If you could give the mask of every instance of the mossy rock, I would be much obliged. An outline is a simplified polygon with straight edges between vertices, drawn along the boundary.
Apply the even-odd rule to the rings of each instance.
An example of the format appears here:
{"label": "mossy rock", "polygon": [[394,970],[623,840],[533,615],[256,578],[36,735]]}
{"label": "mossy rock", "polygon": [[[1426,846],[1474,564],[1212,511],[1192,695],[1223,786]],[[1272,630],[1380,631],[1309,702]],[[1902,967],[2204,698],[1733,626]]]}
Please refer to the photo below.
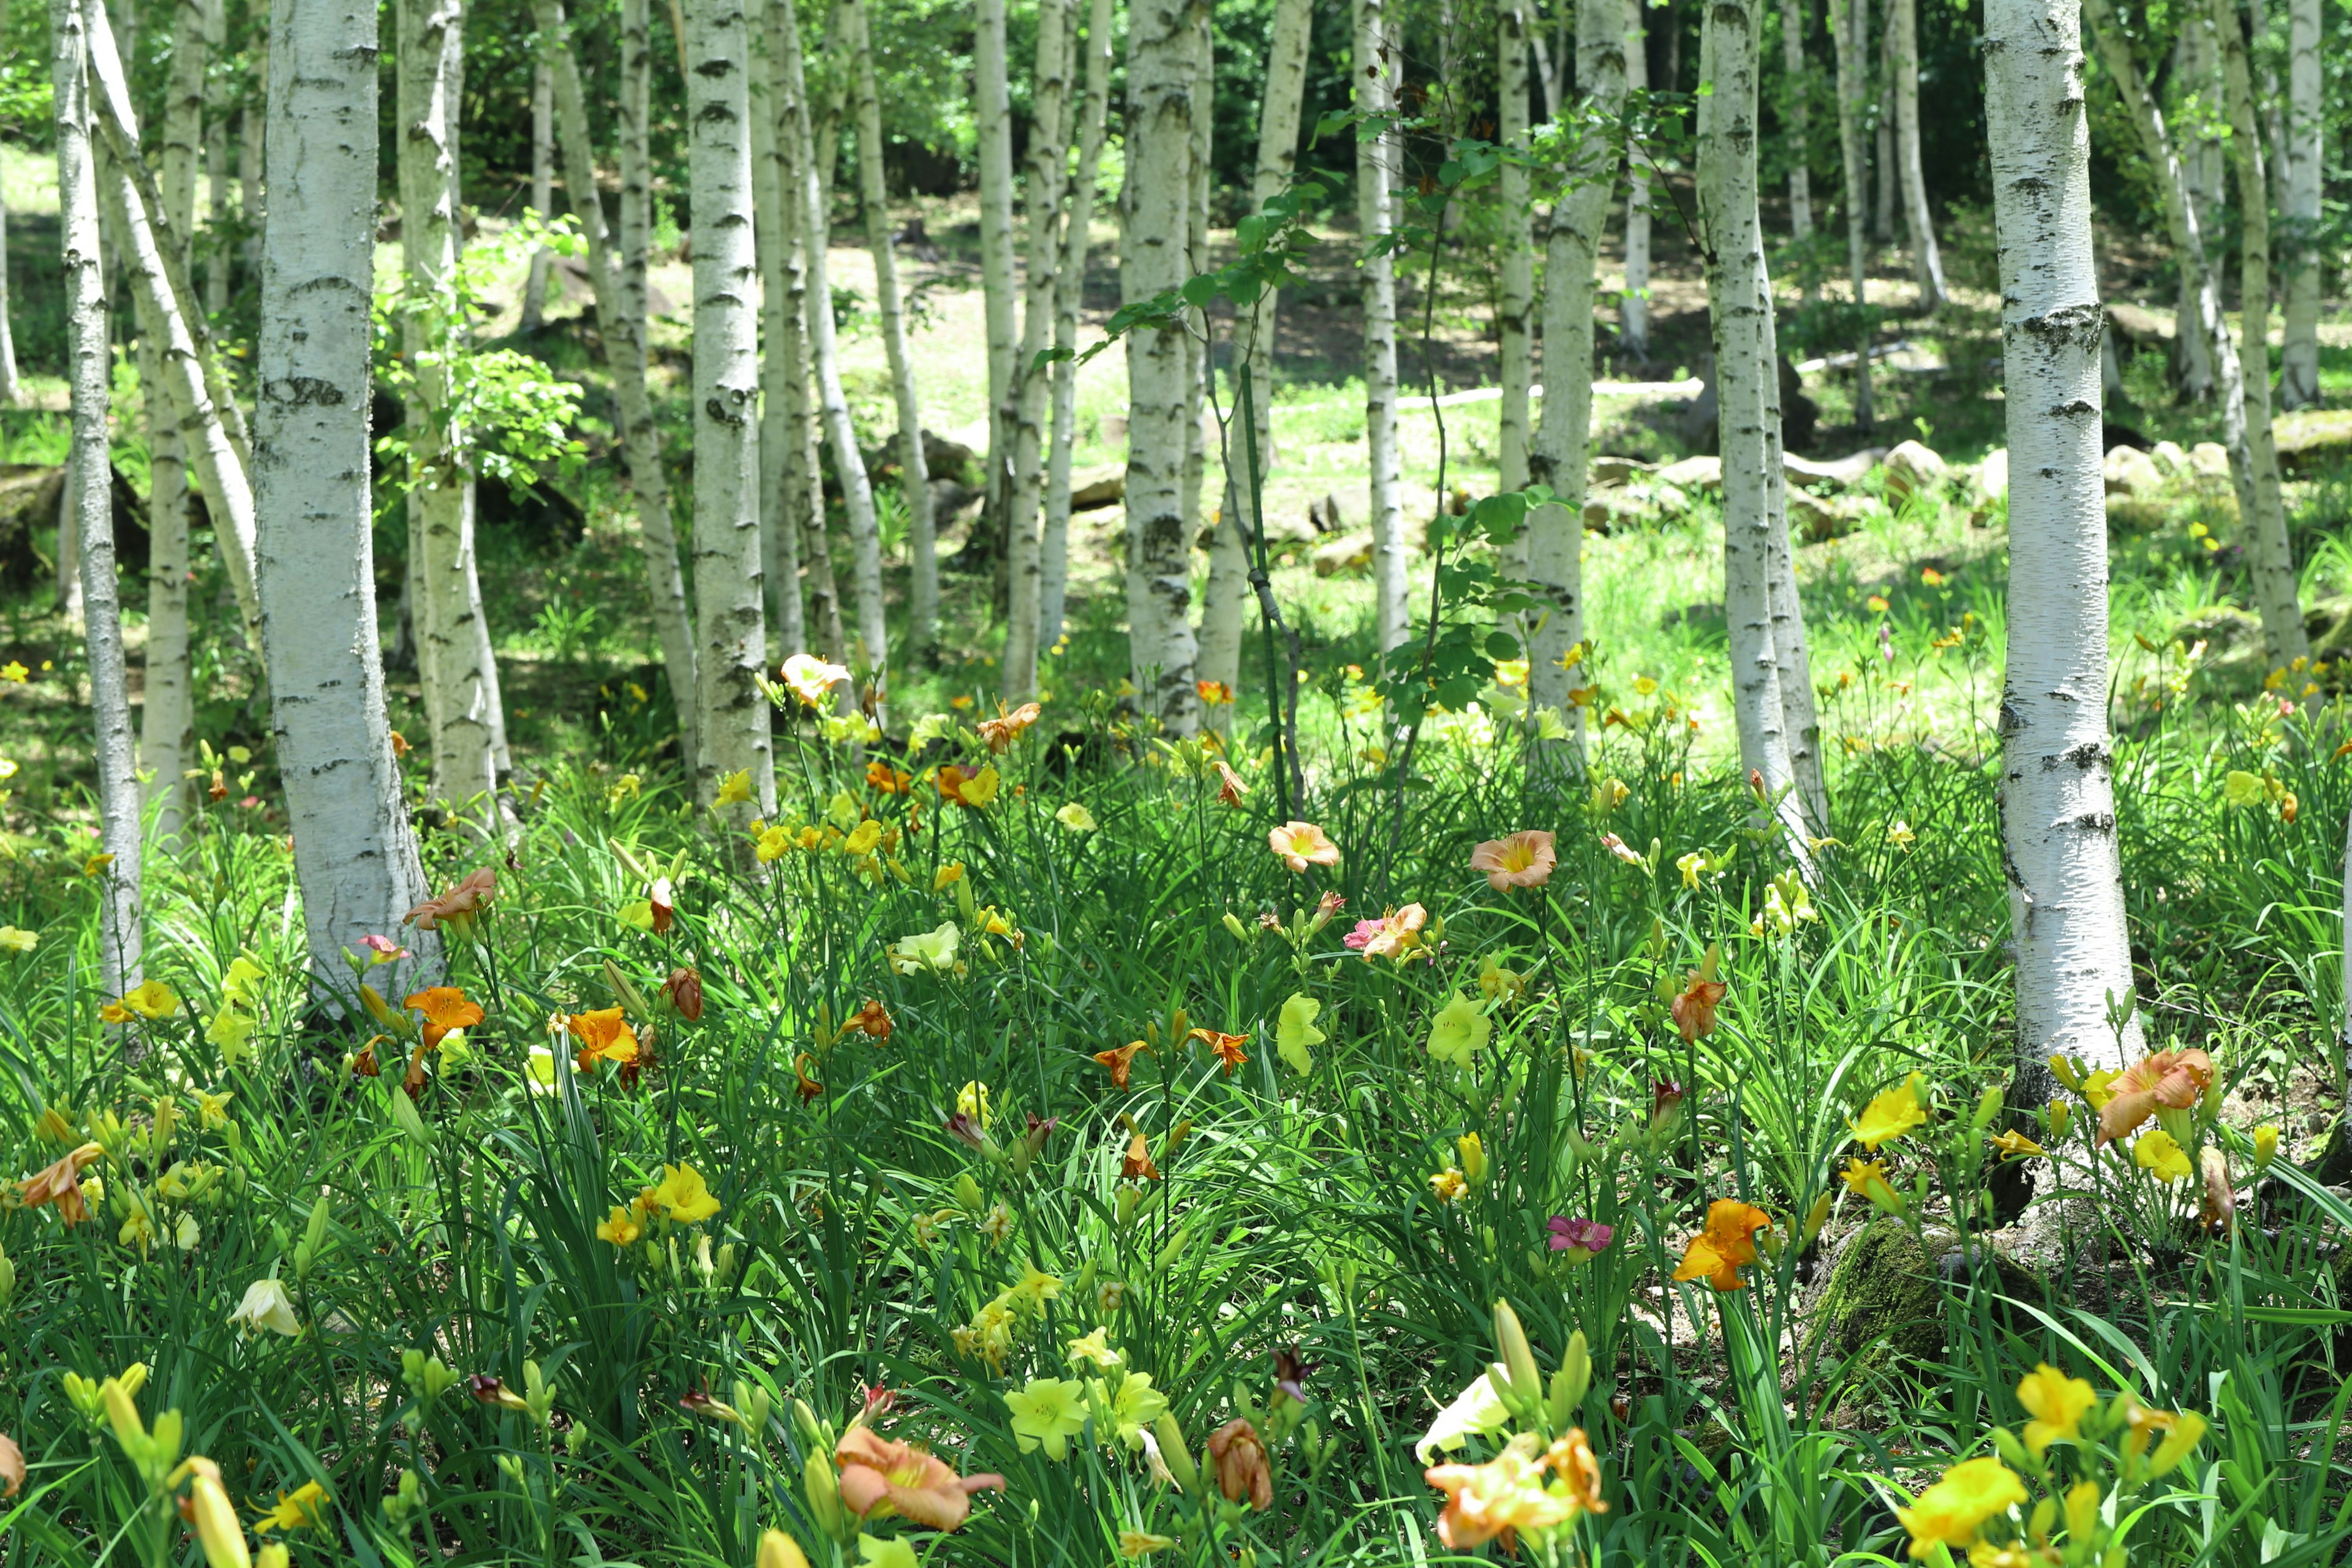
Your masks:
{"label": "mossy rock", "polygon": [[[1810,1308],[1807,1349],[1832,1364],[1857,1357],[1860,1370],[1878,1370],[1898,1361],[1926,1363],[1938,1360],[1945,1352],[1945,1303],[1948,1293],[1966,1286],[1970,1274],[1958,1234],[1939,1225],[1926,1227],[1925,1248],[1906,1221],[1881,1215],[1847,1240]],[[2034,1272],[1979,1238],[1970,1245],[1988,1253],[1999,1293],[2026,1300],[2040,1300],[2043,1284]]]}

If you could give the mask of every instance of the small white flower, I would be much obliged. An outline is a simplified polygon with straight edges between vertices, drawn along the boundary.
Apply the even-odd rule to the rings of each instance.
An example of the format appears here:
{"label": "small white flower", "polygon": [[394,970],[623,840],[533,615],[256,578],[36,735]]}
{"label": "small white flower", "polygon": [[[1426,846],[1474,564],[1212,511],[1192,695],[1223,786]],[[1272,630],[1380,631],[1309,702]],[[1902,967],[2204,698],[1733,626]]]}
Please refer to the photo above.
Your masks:
{"label": "small white flower", "polygon": [[289,1337],[298,1336],[301,1329],[285,1284],[274,1278],[257,1280],[248,1287],[238,1307],[230,1314],[228,1321],[247,1333],[268,1329]]}

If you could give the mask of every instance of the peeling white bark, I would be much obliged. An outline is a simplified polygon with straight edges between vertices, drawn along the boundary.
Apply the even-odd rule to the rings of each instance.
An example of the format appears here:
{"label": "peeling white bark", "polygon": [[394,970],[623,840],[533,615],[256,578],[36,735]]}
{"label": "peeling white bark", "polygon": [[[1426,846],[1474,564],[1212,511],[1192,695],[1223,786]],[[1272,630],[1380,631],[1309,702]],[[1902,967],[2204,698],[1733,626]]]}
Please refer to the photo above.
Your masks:
{"label": "peeling white bark", "polygon": [[[1639,363],[1647,361],[1651,250],[1650,173],[1646,155],[1630,155],[1623,234],[1625,284],[1619,308],[1620,346],[1623,353]],[[1628,5],[1625,48],[1625,79],[1629,92],[1647,90],[1649,84],[1646,37],[1643,18],[1645,4]]]}
{"label": "peeling white bark", "polygon": [[1013,464],[1007,511],[1009,566],[1008,622],[1001,684],[1004,700],[1017,705],[1036,693],[1042,581],[1042,543],[1036,527],[1045,479],[1045,447],[1049,380],[1034,362],[1049,344],[1057,294],[1061,212],[1066,182],[1069,122],[1068,37],[1073,19],[1070,0],[1039,0],[1025,205],[1027,251],[1023,329],[1013,373]]}
{"label": "peeling white bark", "polygon": [[[1410,635],[1410,574],[1402,514],[1397,426],[1398,374],[1395,279],[1393,257],[1384,254],[1361,259],[1369,516],[1373,544],[1377,645],[1384,652],[1402,645]],[[1356,106],[1368,116],[1388,115],[1395,110],[1395,73],[1402,67],[1386,11],[1388,0],[1353,0]],[[1394,186],[1398,178],[1396,138],[1391,131],[1357,142],[1357,174],[1360,244],[1370,248],[1393,226]]]}
{"label": "peeling white bark", "polygon": [[1906,226],[1911,244],[1922,309],[1931,310],[1945,303],[1947,291],[1931,213],[1924,187],[1918,116],[1918,57],[1916,33],[1916,0],[1889,0],[1896,148]]}
{"label": "peeling white bark", "polygon": [[2110,994],[2120,1002],[2133,987],[2121,885],[2106,712],[2108,613],[2098,344],[2104,326],[2092,250],[2089,153],[2075,0],[1987,0],[1984,51],[1987,106],[2002,298],[2006,425],[2011,460],[2009,627],[2001,726],[2004,862],[2011,889],[2021,1088],[2038,1083],[2050,1053],[2075,1053],[2116,1067],[2141,1048],[2136,1021],[2118,1044],[2107,1023]]}
{"label": "peeling white bark", "polygon": [[[1505,163],[1498,175],[1501,234],[1497,327],[1500,363],[1499,488],[1503,492],[1524,489],[1529,479],[1528,456],[1531,388],[1533,383],[1531,321],[1534,307],[1534,240],[1528,171],[1522,164]],[[1497,139],[1505,148],[1524,152],[1529,129],[1528,58],[1529,7],[1527,0],[1496,0],[1497,59],[1500,86]],[[1630,31],[1625,47],[1633,47]]]}
{"label": "peeling white bark", "polygon": [[[1867,304],[1868,210],[1865,193],[1868,167],[1861,114],[1866,85],[1867,0],[1828,0],[1830,27],[1835,52],[1839,132],[1843,177],[1842,198],[1846,228],[1848,279],[1852,301],[1857,305]],[[1868,332],[1863,333],[1854,371],[1856,425],[1866,433],[1874,424]]]}
{"label": "peeling white bark", "polygon": [[754,44],[750,52],[750,126],[757,217],[754,235],[761,286],[761,398],[758,499],[762,572],[769,621],[781,658],[807,650],[799,575],[799,526],[788,499],[788,470],[795,450],[804,455],[807,444],[793,447],[793,393],[787,379],[803,359],[786,349],[785,337],[799,331],[790,313],[798,302],[789,292],[786,259],[796,230],[782,195],[787,189],[777,143],[774,53],[766,15],[779,0],[753,0],[749,8]]}
{"label": "peeling white bark", "polygon": [[1788,109],[1785,129],[1790,161],[1788,178],[1791,236],[1801,247],[1811,240],[1814,228],[1808,158],[1809,105],[1809,71],[1804,45],[1804,6],[1797,0],[1780,0],[1779,10]]}
{"label": "peeling white bark", "polygon": [[[553,76],[544,58],[534,62],[530,97],[531,134],[530,208],[543,216],[551,212],[555,151]],[[520,331],[534,332],[542,325],[552,254],[545,246],[534,249],[529,263],[520,316]]]}
{"label": "peeling white bark", "polygon": [[2322,216],[2325,126],[2320,55],[2323,20],[2321,0],[2288,0],[2288,75],[2284,132],[2284,216],[2290,230],[2284,306],[2284,348],[2280,398],[2282,407],[2292,409],[2316,403],[2319,397],[2317,327],[2321,302],[2321,254],[2316,230]]}
{"label": "peeling white bark", "polygon": [[979,230],[987,362],[990,428],[982,525],[1005,537],[1018,415],[1014,405],[1018,336],[1013,218],[1013,173],[1005,0],[977,0],[974,15],[973,94],[980,200]]}
{"label": "peeling white bark", "polygon": [[[1082,55],[1085,65],[1084,96],[1078,116],[1077,152],[1055,295],[1055,345],[1065,353],[1074,353],[1091,240],[1091,226],[1107,122],[1110,75],[1114,53],[1111,0],[1090,0],[1091,9]],[[1052,432],[1047,466],[1040,569],[1039,645],[1049,654],[1060,639],[1066,616],[1071,467],[1076,419],[1075,403],[1076,364],[1066,357],[1054,363],[1052,389]]]}

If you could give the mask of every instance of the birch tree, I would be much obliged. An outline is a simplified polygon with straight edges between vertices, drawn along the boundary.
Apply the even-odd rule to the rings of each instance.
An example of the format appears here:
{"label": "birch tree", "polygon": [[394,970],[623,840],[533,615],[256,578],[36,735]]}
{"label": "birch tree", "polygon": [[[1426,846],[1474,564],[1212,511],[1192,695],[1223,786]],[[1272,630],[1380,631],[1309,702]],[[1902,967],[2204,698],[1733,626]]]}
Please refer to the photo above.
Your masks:
{"label": "birch tree", "polygon": [[1811,239],[1813,226],[1808,157],[1808,134],[1810,115],[1809,78],[1804,44],[1804,8],[1800,0],[1780,0],[1779,10],[1787,105],[1784,131],[1790,164],[1788,175],[1791,236],[1801,247]]}
{"label": "birch tree", "polygon": [[2300,611],[2297,583],[2284,516],[2272,414],[2267,348],[2271,298],[2270,194],[2261,131],[2255,110],[2245,42],[2236,6],[2228,0],[2212,0],[2209,14],[2220,45],[2224,99],[2231,128],[2230,149],[2239,195],[2242,321],[2241,386],[2255,508],[2245,519],[2256,600],[2273,667],[2283,667],[2309,655],[2309,646]]}
{"label": "birch tree", "polygon": [[1854,404],[1857,426],[1866,434],[1874,425],[1872,394],[1871,338],[1865,310],[1867,303],[1868,204],[1865,198],[1868,166],[1861,115],[1866,77],[1867,0],[1828,0],[1830,26],[1834,47],[1849,286],[1858,324]]}
{"label": "birch tree", "polygon": [[[370,324],[375,217],[378,34],[374,8],[330,7],[299,0],[279,0],[271,9],[267,156],[274,175],[263,248],[256,436],[258,586],[278,757],[283,779],[314,984],[347,976],[342,955],[365,935],[391,932],[427,894],[401,793],[386,714],[374,591],[370,470]],[[438,958],[429,933],[409,936],[426,969]]]}
{"label": "birch tree", "polygon": [[[1622,352],[1639,363],[1649,358],[1648,331],[1651,244],[1650,171],[1646,158],[1638,153],[1630,158],[1623,231],[1624,287],[1619,308],[1620,342]],[[1629,93],[1647,92],[1649,79],[1643,0],[1635,0],[1626,7],[1628,23],[1625,45],[1625,79]]]}
{"label": "birch tree", "polygon": [[2317,329],[2321,300],[2319,225],[2322,219],[2324,121],[2321,65],[2322,6],[2319,0],[2288,0],[2288,71],[2284,135],[2284,216],[2288,224],[2284,313],[2284,353],[2279,399],[2283,407],[2292,409],[2315,403],[2319,399]]}
{"label": "birch tree", "polygon": [[1398,382],[1394,261],[1387,253],[1371,254],[1393,226],[1397,170],[1395,132],[1381,121],[1395,112],[1393,73],[1400,60],[1389,27],[1386,0],[1353,0],[1356,108],[1379,132],[1360,138],[1357,147],[1357,188],[1361,262],[1367,458],[1378,643],[1383,652],[1401,646],[1410,637],[1409,572],[1402,521],[1397,432]]}
{"label": "birch tree", "polygon": [[[1560,710],[1573,729],[1570,748],[1581,759],[1581,710],[1566,694],[1580,678],[1568,658],[1582,644],[1581,547],[1590,439],[1597,255],[1615,193],[1618,150],[1605,134],[1584,134],[1572,141],[1573,157],[1558,172],[1563,186],[1549,213],[1543,311],[1545,395],[1528,465],[1530,479],[1549,487],[1559,499],[1528,513],[1526,574],[1544,608],[1528,644],[1531,701]],[[1582,0],[1576,10],[1576,81],[1584,97],[1577,117],[1588,124],[1612,119],[1622,110],[1628,29],[1623,0]]]}
{"label": "birch tree", "polygon": [[1018,337],[1013,222],[1013,172],[1005,0],[977,0],[975,16],[973,98],[980,198],[979,231],[988,378],[989,435],[982,525],[1004,539],[1017,411],[1013,405]]}
{"label": "birch tree", "polygon": [[[787,188],[778,151],[774,52],[766,13],[782,0],[754,0],[749,8],[754,41],[749,56],[752,178],[757,215],[753,236],[761,285],[761,403],[757,499],[767,617],[783,658],[807,650],[798,564],[800,525],[790,490],[806,477],[792,471],[807,458],[804,361],[795,346],[788,351],[785,339],[799,332],[793,312],[800,301],[790,291],[787,259],[798,234],[782,196]],[[794,390],[788,379],[797,372],[801,379],[798,426],[794,425]]]}
{"label": "birch tree", "polygon": [[[1198,729],[1197,647],[1190,618],[1192,541],[1183,507],[1188,365],[1184,332],[1173,325],[1143,328],[1129,337],[1129,421],[1125,496],[1128,528],[1127,588],[1132,677],[1146,710],[1171,733],[1189,736]],[[1128,34],[1127,177],[1121,198],[1125,222],[1119,278],[1125,302],[1147,300],[1181,285],[1188,276],[1192,117],[1209,108],[1197,76],[1196,12],[1205,0],[1138,0],[1130,5]]]}
{"label": "birch tree", "polygon": [[1947,290],[1923,176],[1918,117],[1917,0],[1889,0],[1895,129],[1902,192],[1922,310],[1939,309],[1947,298]]}
{"label": "birch tree", "polygon": [[1699,100],[1698,191],[1707,245],[1706,281],[1717,365],[1725,537],[1725,588],[1735,716],[1742,768],[1758,777],[1784,829],[1786,847],[1801,867],[1808,867],[1804,805],[1792,760],[1782,683],[1794,677],[1776,639],[1774,550],[1785,551],[1785,501],[1772,295],[1758,206],[1758,80],[1760,0],[1718,0],[1707,9],[1706,42],[1714,92]]}
{"label": "birch tree", "polygon": [[[678,561],[660,439],[647,389],[642,250],[634,275],[615,255],[595,176],[587,107],[575,53],[569,41],[562,0],[534,0],[534,16],[553,75],[567,195],[586,247],[603,351],[613,378],[617,420],[647,574],[652,616],[680,727],[682,762],[692,777],[698,754],[696,644]],[[630,221],[631,123],[642,125],[646,110],[641,89],[650,71],[643,0],[625,0],[622,66],[623,223]],[[627,26],[632,6],[636,14],[636,29]]]}
{"label": "birch tree", "polygon": [[1077,114],[1076,157],[1055,289],[1054,339],[1059,355],[1052,369],[1052,434],[1047,462],[1041,547],[1038,639],[1041,647],[1051,651],[1062,636],[1066,613],[1072,458],[1076,423],[1075,348],[1091,242],[1091,227],[1106,129],[1114,48],[1111,0],[1090,0],[1091,8],[1081,56],[1084,62],[1084,94]]}
{"label": "birch tree", "polygon": [[1060,258],[1060,217],[1067,169],[1069,100],[1067,44],[1072,17],[1069,0],[1039,0],[1025,207],[1027,250],[1022,332],[1013,370],[1012,468],[1007,488],[1006,526],[1009,572],[1008,622],[1001,684],[1006,702],[1026,702],[1037,689],[1038,634],[1042,574],[1042,542],[1035,529],[1045,480],[1048,380],[1034,362],[1050,344]]}
{"label": "birch tree", "polygon": [[92,133],[85,14],[73,0],[51,0],[53,112],[58,172],[70,416],[68,506],[59,523],[78,539],[84,633],[92,700],[101,851],[111,858],[100,870],[102,914],[100,936],[101,982],[115,995],[138,984],[142,962],[142,816],[119,605],[114,541],[109,419],[111,358],[100,232],[97,142]]}
{"label": "birch tree", "polygon": [[453,422],[454,362],[464,353],[467,324],[454,278],[458,261],[457,140],[463,47],[462,0],[398,0],[395,7],[399,185],[403,213],[402,241],[406,278],[403,333],[416,406],[407,422],[409,507],[422,596],[412,604],[424,699],[430,729],[435,792],[460,816],[488,832],[497,824],[499,690],[476,563],[473,477],[463,457],[463,434]]}
{"label": "birch tree", "polygon": [[[206,247],[205,275],[205,310],[215,319],[226,310],[229,298],[230,268],[226,236],[235,210],[229,172],[229,124],[233,113],[226,101],[206,104],[203,130],[204,164],[206,177],[208,220],[215,229],[215,240]],[[215,68],[226,58],[226,0],[204,0],[202,24],[204,50],[209,65]]]}
{"label": "birch tree", "polygon": [[[1496,323],[1499,343],[1501,396],[1499,415],[1499,489],[1505,492],[1524,489],[1529,479],[1528,447],[1533,364],[1530,321],[1534,309],[1534,245],[1529,174],[1524,163],[1507,160],[1501,165],[1498,180],[1502,239]],[[1528,57],[1529,7],[1527,0],[1496,0],[1499,91],[1498,140],[1507,150],[1525,153],[1529,129]]]}
{"label": "birch tree", "polygon": [[[1223,497],[1212,537],[1211,563],[1200,630],[1199,677],[1232,689],[1240,684],[1244,636],[1252,595],[1250,542],[1255,521],[1248,499],[1248,441],[1255,439],[1262,482],[1272,472],[1276,458],[1272,426],[1274,333],[1278,306],[1276,291],[1268,289],[1257,299],[1239,331],[1235,374],[1251,377],[1253,427],[1248,437],[1232,428],[1225,438]],[[1278,0],[1266,59],[1252,193],[1252,211],[1258,214],[1286,187],[1295,169],[1312,11],[1307,0]]]}
{"label": "birch tree", "polygon": [[2133,981],[2121,885],[2106,709],[2108,618],[2099,342],[2104,325],[2092,249],[2088,133],[2077,9],[2074,0],[1987,0],[1983,55],[2002,302],[2006,431],[2011,458],[2009,635],[2002,708],[2001,816],[2016,966],[2018,1073],[2011,1097],[2034,1103],[2048,1055],[2068,1052],[2116,1068],[2139,1055],[2141,1032],[2135,1017],[2118,1038],[2109,1026],[2109,1005],[2130,995]]}
{"label": "birch tree", "polygon": [[[908,514],[909,553],[909,642],[919,655],[929,651],[936,639],[940,592],[929,479],[921,437],[920,404],[897,268],[885,175],[882,121],[867,11],[864,0],[845,0],[840,11],[852,78],[851,91],[866,240],[876,271],[877,304],[898,424],[899,489]],[[1041,74],[1036,91],[1032,146],[1033,170],[1047,157],[1060,158],[1060,140],[1039,132],[1060,110],[1047,102],[1047,79],[1044,73],[1049,31],[1058,43],[1066,0],[1046,0],[1038,20]],[[1034,236],[1039,225],[1037,175],[1032,173],[1031,224]],[[1038,286],[1039,265],[1033,252],[1030,279],[1033,300]],[[1045,225],[1050,235],[1056,199],[1045,208]],[[1012,634],[1018,636],[1023,619],[1014,615]],[[1050,280],[1054,269],[1049,264],[1042,269]]]}
{"label": "birch tree", "polygon": [[698,802],[714,805],[723,780],[748,769],[760,816],[772,816],[775,799],[769,705],[760,686],[766,653],[759,506],[757,279],[749,93],[750,26],[741,0],[699,0],[688,18],[688,106],[694,309],[693,405],[695,467],[692,552],[698,626],[697,709],[699,745],[695,777]]}
{"label": "birch tree", "polygon": [[[8,284],[6,208],[5,191],[0,191],[0,406],[14,406],[21,401],[22,391],[10,324],[10,299]],[[0,39],[6,37],[8,0],[0,0]]]}
{"label": "birch tree", "polygon": [[[530,208],[543,216],[551,211],[555,150],[554,134],[553,75],[543,57],[533,62],[530,96]],[[541,327],[553,256],[547,247],[538,247],[530,255],[520,314],[520,331],[533,333]]]}

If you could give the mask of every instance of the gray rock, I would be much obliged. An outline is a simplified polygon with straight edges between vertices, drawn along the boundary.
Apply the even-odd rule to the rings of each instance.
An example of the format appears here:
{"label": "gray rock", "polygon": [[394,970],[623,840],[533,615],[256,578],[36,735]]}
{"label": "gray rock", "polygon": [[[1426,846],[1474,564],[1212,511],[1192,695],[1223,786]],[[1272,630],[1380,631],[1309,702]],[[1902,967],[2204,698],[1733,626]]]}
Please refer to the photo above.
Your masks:
{"label": "gray rock", "polygon": [[1911,495],[1942,481],[1950,469],[1943,458],[1919,441],[1906,439],[1886,453],[1883,460],[1886,489],[1889,498],[1897,501],[1907,500]]}

